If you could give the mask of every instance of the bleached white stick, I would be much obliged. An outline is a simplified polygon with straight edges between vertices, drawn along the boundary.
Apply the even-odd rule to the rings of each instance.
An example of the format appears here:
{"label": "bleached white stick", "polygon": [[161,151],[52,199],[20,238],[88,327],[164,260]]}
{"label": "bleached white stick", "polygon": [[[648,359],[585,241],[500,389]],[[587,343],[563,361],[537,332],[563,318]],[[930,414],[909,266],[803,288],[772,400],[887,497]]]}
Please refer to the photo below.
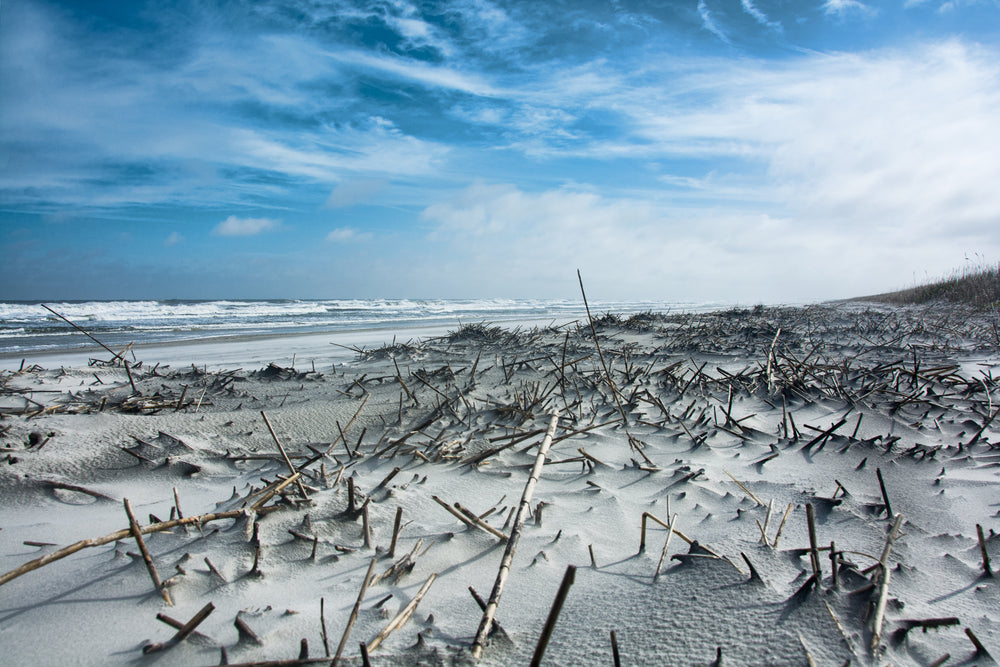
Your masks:
{"label": "bleached white stick", "polygon": [[524,489],[496,579],[488,602],[480,623],[472,648],[472,657],[477,660],[481,657],[484,645],[491,628],[502,591],[507,580],[520,534],[526,519],[532,496],[554,436],[558,423],[559,415],[557,411],[551,418],[547,431],[539,449],[533,468]]}
{"label": "bleached white stick", "polygon": [[672,519],[670,521],[670,525],[664,546],[660,556],[654,576],[654,579],[660,575],[662,565],[668,552],[669,547],[672,535],[674,534],[674,528],[677,526],[678,514],[674,514]]}

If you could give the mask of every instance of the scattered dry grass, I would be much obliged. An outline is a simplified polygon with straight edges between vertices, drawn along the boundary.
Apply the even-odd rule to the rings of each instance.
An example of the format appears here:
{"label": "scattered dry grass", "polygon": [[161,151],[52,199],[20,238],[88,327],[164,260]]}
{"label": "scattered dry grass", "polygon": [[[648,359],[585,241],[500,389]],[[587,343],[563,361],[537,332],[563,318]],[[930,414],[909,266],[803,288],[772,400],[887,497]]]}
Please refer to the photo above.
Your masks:
{"label": "scattered dry grass", "polygon": [[903,305],[943,301],[970,305],[979,310],[1000,309],[1000,265],[987,265],[983,264],[954,271],[950,276],[921,285],[893,292],[859,298],[858,301],[870,301]]}

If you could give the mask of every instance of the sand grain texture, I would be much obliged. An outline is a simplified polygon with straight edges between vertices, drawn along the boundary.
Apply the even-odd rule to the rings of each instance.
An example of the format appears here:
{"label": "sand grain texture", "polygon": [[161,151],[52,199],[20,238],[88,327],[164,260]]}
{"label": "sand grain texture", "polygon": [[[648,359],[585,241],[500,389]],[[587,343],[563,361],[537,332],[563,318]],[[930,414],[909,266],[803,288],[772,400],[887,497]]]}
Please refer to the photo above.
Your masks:
{"label": "sand grain texture", "polygon": [[[128,497],[139,525],[242,509],[232,518],[147,533],[144,541],[174,607],[156,590],[131,535],[73,554],[0,584],[0,645],[11,664],[213,664],[322,658],[340,642],[373,556],[376,561],[339,664],[360,665],[359,643],[370,644],[400,611],[399,622],[371,648],[371,664],[473,664],[470,650],[482,612],[468,588],[489,596],[517,506],[553,410],[561,416],[524,525],[481,665],[528,664],[568,564],[578,568],[545,653],[545,665],[613,664],[610,631],[615,631],[622,664],[868,664],[927,665],[950,653],[948,664],[985,664],[1000,651],[1000,594],[982,556],[999,561],[1000,363],[996,320],[951,306],[908,308],[849,304],[832,306],[739,309],[703,314],[599,316],[590,325],[506,330],[484,324],[464,325],[446,336],[361,350],[353,362],[325,368],[282,354],[281,339],[274,339],[274,363],[250,370],[151,367],[130,359],[132,382],[119,364],[56,369],[31,365],[0,377],[0,572],[10,572],[67,545],[129,528],[121,503]],[[902,517],[898,534],[880,565],[896,514]],[[201,621],[185,639],[171,640],[190,619]],[[811,549],[807,507],[813,507],[816,551]],[[676,515],[676,528],[665,557],[666,524]]]}

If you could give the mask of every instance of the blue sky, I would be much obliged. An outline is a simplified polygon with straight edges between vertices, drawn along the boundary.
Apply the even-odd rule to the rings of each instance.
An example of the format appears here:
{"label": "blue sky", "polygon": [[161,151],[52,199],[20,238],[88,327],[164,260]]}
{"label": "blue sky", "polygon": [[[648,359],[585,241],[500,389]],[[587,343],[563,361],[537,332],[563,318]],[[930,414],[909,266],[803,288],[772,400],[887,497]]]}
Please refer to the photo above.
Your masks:
{"label": "blue sky", "polygon": [[575,297],[578,267],[593,298],[805,302],[884,291],[1000,256],[1000,4],[997,0],[664,0],[657,2],[325,1],[221,2],[41,2],[6,0],[0,14],[0,299],[450,297]]}

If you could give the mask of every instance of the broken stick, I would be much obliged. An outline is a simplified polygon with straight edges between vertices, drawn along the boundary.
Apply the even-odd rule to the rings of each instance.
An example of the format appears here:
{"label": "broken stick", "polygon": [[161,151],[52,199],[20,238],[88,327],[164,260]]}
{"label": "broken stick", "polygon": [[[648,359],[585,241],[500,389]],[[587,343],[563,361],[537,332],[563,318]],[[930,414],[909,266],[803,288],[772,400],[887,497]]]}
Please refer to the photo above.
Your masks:
{"label": "broken stick", "polygon": [[132,510],[129,500],[126,497],[123,502],[130,526],[130,532],[136,541],[144,562],[155,587],[168,605],[173,606],[173,603],[156,569],[142,536],[142,532]]}

